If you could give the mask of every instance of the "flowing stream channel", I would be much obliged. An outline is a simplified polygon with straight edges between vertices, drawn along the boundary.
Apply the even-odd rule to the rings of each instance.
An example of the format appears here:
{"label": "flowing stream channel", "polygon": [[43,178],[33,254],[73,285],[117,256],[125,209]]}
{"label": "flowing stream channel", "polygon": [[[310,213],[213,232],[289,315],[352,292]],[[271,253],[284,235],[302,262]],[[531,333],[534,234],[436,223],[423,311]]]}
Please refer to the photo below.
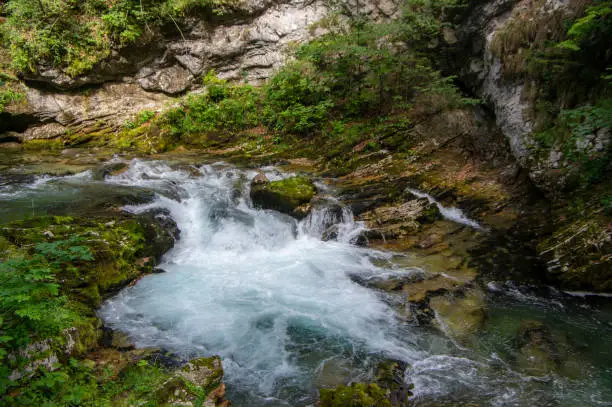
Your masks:
{"label": "flowing stream channel", "polygon": [[[363,228],[346,207],[339,215],[322,205],[299,223],[284,214],[252,208],[247,187],[256,171],[241,170],[223,163],[202,165],[189,172],[161,161],[132,160],[128,171],[93,182],[89,173],[69,177],[39,178],[15,189],[14,185],[0,190],[0,201],[8,212],[12,204],[54,200],[87,199],[87,192],[99,197],[118,189],[154,192],[154,200],[143,205],[127,205],[124,209],[137,214],[157,207],[168,210],[181,230],[181,238],[158,266],[166,272],[148,276],[104,303],[98,313],[109,327],[126,332],[139,347],[162,347],[186,358],[220,354],[225,371],[229,398],[235,406],[315,406],[318,388],[371,379],[377,363],[390,358],[406,362],[405,381],[414,384],[414,401],[416,406],[433,406],[438,401],[488,406],[565,406],[612,405],[612,309],[609,298],[591,302],[551,290],[542,295],[509,283],[489,284],[487,323],[469,348],[459,346],[441,331],[406,319],[402,296],[365,287],[356,281],[424,272],[418,267],[406,266],[405,256],[357,246],[351,243]],[[513,334],[523,318],[539,318],[567,336],[572,354],[563,356],[574,362],[572,373],[533,377],[513,365]],[[330,223],[340,224],[338,240],[321,241],[321,233]],[[272,179],[288,176],[267,167],[267,176]]]}

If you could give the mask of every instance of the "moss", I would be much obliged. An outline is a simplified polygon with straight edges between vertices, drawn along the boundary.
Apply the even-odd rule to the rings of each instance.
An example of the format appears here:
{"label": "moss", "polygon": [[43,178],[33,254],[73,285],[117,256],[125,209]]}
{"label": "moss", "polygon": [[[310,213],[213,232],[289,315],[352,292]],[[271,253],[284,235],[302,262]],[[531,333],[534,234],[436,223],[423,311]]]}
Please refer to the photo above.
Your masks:
{"label": "moss", "polygon": [[[96,307],[105,295],[112,293],[144,273],[151,271],[155,264],[155,260],[174,243],[170,235],[161,243],[155,239],[164,234],[161,226],[154,223],[154,219],[146,217],[141,220],[127,217],[111,218],[79,218],[52,216],[43,216],[10,223],[0,230],[0,235],[4,240],[18,247],[28,247],[40,242],[49,242],[65,240],[78,235],[91,250],[95,261],[89,264],[76,264],[62,271],[58,278],[62,280],[64,289],[69,291],[77,301],[82,301]],[[142,262],[143,258],[149,258],[148,262]],[[145,245],[146,241],[152,245]]]}
{"label": "moss", "polygon": [[269,190],[274,193],[282,194],[297,205],[309,202],[315,196],[315,188],[310,179],[302,177],[293,177],[282,180],[271,182],[269,186]]}
{"label": "moss", "polygon": [[305,205],[314,197],[316,190],[311,180],[304,177],[293,177],[265,184],[253,185],[251,192],[251,197],[255,206],[261,208],[278,210],[278,211],[300,217],[304,211],[296,211],[301,205]]}
{"label": "moss", "polygon": [[22,143],[23,148],[27,150],[37,151],[40,150],[47,150],[56,151],[61,150],[65,147],[65,143],[63,139],[35,139],[33,140],[29,140]]}
{"label": "moss", "polygon": [[320,389],[320,407],[392,407],[391,402],[387,399],[385,391],[375,384],[354,383],[350,386],[340,386],[334,389]]}

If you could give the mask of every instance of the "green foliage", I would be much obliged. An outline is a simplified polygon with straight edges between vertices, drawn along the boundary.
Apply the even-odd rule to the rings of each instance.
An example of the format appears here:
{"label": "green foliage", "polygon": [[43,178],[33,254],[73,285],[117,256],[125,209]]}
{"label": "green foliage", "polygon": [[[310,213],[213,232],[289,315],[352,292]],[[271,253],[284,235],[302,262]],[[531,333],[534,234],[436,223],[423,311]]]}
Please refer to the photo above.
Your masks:
{"label": "green foliage", "polygon": [[[296,59],[278,72],[259,90],[247,85],[230,85],[209,72],[204,79],[206,94],[189,96],[181,107],[166,112],[159,122],[160,126],[171,135],[190,141],[189,135],[210,134],[222,131],[234,133],[262,125],[276,134],[275,138],[279,143],[282,135],[310,136],[320,133],[330,122],[338,119],[367,117],[405,111],[417,105],[416,113],[426,115],[478,102],[470,99],[463,98],[455,86],[452,77],[443,77],[434,69],[428,53],[428,41],[439,35],[443,25],[439,20],[445,9],[456,6],[455,0],[438,0],[427,3],[415,0],[409,3],[404,19],[386,24],[367,23],[362,19],[353,19],[350,27],[341,24],[334,26],[333,20],[326,22],[329,34],[297,48],[295,52]],[[430,28],[413,29],[417,23]],[[377,146],[371,144],[368,148],[376,150]],[[335,124],[335,133],[341,132]]]}
{"label": "green foliage", "polygon": [[289,65],[283,69],[270,80],[265,90],[265,99],[264,122],[270,129],[284,133],[307,134],[320,128],[329,115],[330,110],[333,106],[329,93],[329,89],[319,80],[317,80],[315,71],[312,65],[307,62],[300,61]]}
{"label": "green foliage", "polygon": [[148,110],[144,110],[139,112],[133,121],[129,120],[124,123],[124,129],[135,129],[139,127],[148,122],[156,116],[155,112]]}
{"label": "green foliage", "polygon": [[0,113],[2,113],[8,104],[21,100],[25,95],[17,89],[16,90],[15,84],[17,83],[17,79],[1,71],[0,72]]}
{"label": "green foliage", "polygon": [[181,19],[187,11],[195,9],[209,9],[220,15],[233,4],[234,0],[24,0],[8,0],[2,9],[8,17],[0,29],[3,39],[10,51],[14,67],[21,72],[37,72],[39,66],[50,66],[62,68],[69,76],[76,76],[88,72],[98,63],[111,54],[111,49],[117,49],[141,40],[146,42],[146,33],[163,24],[174,23],[180,31],[177,21]]}
{"label": "green foliage", "polygon": [[422,49],[430,45],[432,41],[436,40],[439,36],[443,27],[449,23],[444,23],[444,15],[451,11],[465,6],[466,2],[462,0],[408,0],[405,4],[402,18],[401,35],[403,39],[409,43],[411,47]]}
{"label": "green foliage", "polygon": [[173,135],[184,136],[222,130],[231,131],[238,131],[257,125],[259,120],[259,90],[249,85],[231,85],[223,81],[214,79],[214,73],[209,73],[204,80],[208,91],[202,95],[191,95],[184,100],[181,107],[169,110],[159,121],[160,125]]}
{"label": "green foliage", "polygon": [[576,20],[568,30],[566,40],[557,45],[557,47],[569,49],[571,51],[578,51],[590,42],[599,41],[595,38],[602,36],[606,37],[611,34],[612,28],[612,3],[606,1],[588,8],[584,16]]}
{"label": "green foliage", "polygon": [[559,148],[571,164],[580,168],[579,175],[580,185],[584,186],[600,180],[605,173],[612,159],[612,148],[603,144],[599,147],[591,145],[596,142],[598,132],[612,128],[612,99],[604,99],[593,105],[586,105],[572,109],[561,110],[552,123],[543,130],[535,133],[534,137],[539,142],[541,147],[548,149],[555,147]]}
{"label": "green foliage", "polygon": [[1,400],[5,406],[51,406],[55,407],[80,406],[103,407],[117,405],[117,400],[122,405],[134,405],[157,406],[154,393],[171,375],[162,368],[151,364],[144,360],[128,366],[120,372],[120,375],[106,375],[102,372],[96,371],[94,363],[89,360],[81,360],[71,359],[66,363],[61,365],[58,369],[51,372],[42,370],[31,378],[23,381],[22,386],[14,395],[5,395]]}
{"label": "green foliage", "polygon": [[[169,375],[152,366],[134,366],[124,372],[125,376],[100,386],[101,375],[92,371],[92,363],[85,361],[68,360],[63,347],[67,342],[65,330],[71,329],[71,355],[82,355],[97,343],[99,333],[94,311],[103,295],[132,280],[153,264],[146,266],[135,264],[139,258],[154,256],[151,244],[145,246],[146,227],[134,220],[118,218],[110,222],[106,218],[91,219],[56,216],[43,216],[13,222],[0,228],[0,354],[0,404],[12,406],[30,405],[69,406],[100,406],[111,405],[111,399],[129,389],[134,389],[131,395],[138,396],[150,391]],[[26,372],[32,370],[17,380],[8,380],[12,372]],[[50,371],[51,363],[55,360],[55,370]],[[49,358],[53,353],[58,359]]]}
{"label": "green foliage", "polygon": [[72,269],[82,262],[94,260],[88,247],[81,245],[82,239],[78,237],[73,237],[67,240],[62,240],[50,243],[40,243],[35,245],[33,254],[28,258],[9,259],[0,264],[0,314],[3,322],[2,329],[4,337],[11,337],[10,341],[4,340],[4,346],[16,347],[26,345],[35,337],[55,335],[68,326],[75,318],[72,312],[65,308],[67,298],[60,294],[60,287],[56,275],[66,269]]}

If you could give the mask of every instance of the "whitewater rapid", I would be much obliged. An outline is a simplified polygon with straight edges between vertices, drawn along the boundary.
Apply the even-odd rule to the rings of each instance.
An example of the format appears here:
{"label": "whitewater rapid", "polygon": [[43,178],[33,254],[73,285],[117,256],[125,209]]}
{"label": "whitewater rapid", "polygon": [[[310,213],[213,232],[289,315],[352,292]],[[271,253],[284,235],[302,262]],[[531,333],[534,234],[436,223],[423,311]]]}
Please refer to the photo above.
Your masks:
{"label": "whitewater rapid", "polygon": [[[335,369],[343,369],[347,379],[357,379],[366,372],[371,358],[389,357],[404,360],[418,360],[424,355],[405,346],[410,333],[402,329],[395,311],[376,293],[353,282],[349,276],[357,274],[369,275],[379,271],[370,260],[390,256],[384,253],[359,248],[349,243],[350,236],[362,226],[354,222],[347,208],[337,220],[323,208],[318,209],[300,224],[288,216],[271,211],[252,209],[248,199],[248,180],[256,173],[242,172],[222,164],[200,167],[202,176],[194,178],[190,173],[172,169],[161,163],[134,162],[126,173],[106,179],[107,183],[154,188],[160,194],[152,204],[125,208],[130,211],[140,212],[155,208],[167,208],[181,230],[181,238],[159,266],[167,273],[148,277],[106,303],[99,313],[112,328],[127,332],[139,346],[159,346],[185,355],[220,354],[231,387],[248,394],[250,398],[291,404],[312,401],[316,375],[332,363]],[[338,241],[324,242],[320,240],[324,225],[331,222],[341,222]]]}
{"label": "whitewater rapid", "polygon": [[[127,333],[138,347],[161,347],[187,358],[206,355],[221,355],[229,397],[236,406],[311,406],[316,404],[318,388],[372,379],[377,363],[387,359],[401,360],[408,365],[404,379],[415,386],[414,405],[431,406],[436,399],[496,406],[549,405],[574,405],[574,391],[565,379],[553,375],[545,380],[522,375],[511,368],[495,349],[500,341],[484,342],[479,351],[459,347],[441,332],[407,321],[403,297],[364,287],[357,283],[376,277],[407,277],[422,273],[422,268],[393,265],[393,254],[356,246],[353,242],[364,228],[341,203],[331,198],[301,222],[273,211],[253,209],[249,197],[249,182],[257,172],[237,169],[222,163],[179,169],[162,162],[133,160],[125,173],[105,178],[105,184],[156,191],[154,202],[123,208],[136,214],[160,207],[169,211],[181,231],[181,238],[158,266],[166,272],[148,276],[104,303],[99,312],[107,326]],[[336,241],[321,241],[322,231],[332,223],[338,223]],[[271,168],[264,168],[269,178],[278,179],[287,176]],[[588,384],[593,392],[599,384],[589,378]],[[570,401],[558,404],[557,397]]]}

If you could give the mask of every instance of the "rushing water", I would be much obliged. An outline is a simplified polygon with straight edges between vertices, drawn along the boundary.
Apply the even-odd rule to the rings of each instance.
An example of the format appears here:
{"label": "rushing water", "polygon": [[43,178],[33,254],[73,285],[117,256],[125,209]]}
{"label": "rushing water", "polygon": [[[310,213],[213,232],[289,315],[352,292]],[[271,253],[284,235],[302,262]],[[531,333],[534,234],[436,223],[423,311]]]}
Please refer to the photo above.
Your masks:
{"label": "rushing water", "polygon": [[[162,347],[187,357],[216,354],[222,357],[230,398],[236,406],[306,406],[316,404],[317,388],[370,379],[377,362],[389,358],[408,362],[405,380],[415,384],[415,405],[432,405],[441,400],[497,406],[565,406],[612,405],[612,310],[605,298],[594,304],[553,292],[543,295],[509,284],[489,284],[489,318],[470,348],[459,347],[441,332],[406,321],[401,312],[402,297],[363,287],[355,282],[373,277],[407,275],[423,272],[417,268],[393,265],[394,255],[350,244],[363,228],[342,205],[331,197],[327,204],[319,206],[301,223],[275,212],[253,209],[248,196],[248,180],[256,174],[223,164],[204,165],[189,171],[173,168],[162,162],[133,160],[128,171],[95,183],[87,173],[67,178],[39,179],[22,186],[0,189],[0,197],[7,216],[13,202],[67,201],[71,196],[132,190],[156,194],[153,202],[125,206],[128,211],[141,212],[154,208],[167,208],[181,229],[181,238],[159,266],[167,272],[148,276],[106,302],[99,311],[106,324],[129,334],[138,346]],[[516,355],[513,339],[521,319],[541,319],[567,340],[573,372],[536,378],[524,373],[512,362]],[[338,224],[338,240],[325,242],[320,239],[326,226]],[[286,176],[269,167],[265,169],[271,179]]]}

